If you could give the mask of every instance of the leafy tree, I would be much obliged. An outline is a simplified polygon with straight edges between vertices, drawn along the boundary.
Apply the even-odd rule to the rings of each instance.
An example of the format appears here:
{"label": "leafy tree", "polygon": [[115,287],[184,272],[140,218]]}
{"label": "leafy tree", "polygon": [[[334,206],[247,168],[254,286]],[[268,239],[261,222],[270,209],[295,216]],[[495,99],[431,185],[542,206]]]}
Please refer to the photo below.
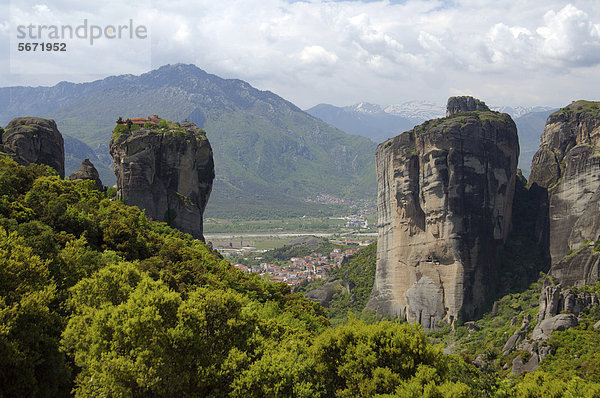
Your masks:
{"label": "leafy tree", "polygon": [[586,382],[577,376],[568,381],[564,381],[545,372],[541,371],[537,371],[525,375],[523,379],[516,383],[515,396],[526,398],[538,398],[585,397],[600,397],[600,384]]}
{"label": "leafy tree", "polygon": [[113,139],[117,139],[120,135],[129,133],[130,129],[127,124],[117,124],[113,130]]}
{"label": "leafy tree", "polygon": [[169,127],[169,123],[164,119],[161,119],[159,123],[158,122],[158,127],[162,129],[167,129]]}
{"label": "leafy tree", "polygon": [[308,336],[295,335],[284,340],[283,344],[277,345],[269,345],[258,361],[250,365],[248,369],[243,371],[234,381],[231,396],[238,397],[317,397],[322,396],[312,380],[312,370],[314,366],[314,358],[309,354],[307,344]]}
{"label": "leafy tree", "polygon": [[51,397],[68,395],[69,387],[69,370],[63,354],[59,350],[58,342],[62,326],[60,316],[51,308],[56,292],[56,287],[50,277],[48,262],[35,255],[31,248],[24,246],[24,241],[14,232],[8,233],[0,226],[0,353],[0,392],[5,396],[43,396]]}
{"label": "leafy tree", "polygon": [[423,369],[433,369],[426,374],[433,383],[440,381],[448,373],[447,364],[440,349],[429,345],[420,326],[383,321],[374,325],[368,325],[361,321],[353,319],[347,324],[336,329],[329,329],[317,338],[311,349],[315,358],[314,375],[316,384],[324,391],[325,396],[350,397],[363,396],[373,396],[377,394],[392,394],[406,382],[417,376],[422,378]]}
{"label": "leafy tree", "polygon": [[232,292],[199,288],[190,293],[187,299],[183,299],[179,293],[171,291],[162,282],[153,280],[130,263],[121,263],[103,269],[90,278],[85,278],[74,287],[70,304],[74,313],[64,333],[63,344],[82,370],[77,379],[76,396],[104,395],[147,396],[224,396],[238,371],[238,367],[246,362],[257,344],[251,338],[257,326],[255,315],[244,311],[246,300],[242,295]]}

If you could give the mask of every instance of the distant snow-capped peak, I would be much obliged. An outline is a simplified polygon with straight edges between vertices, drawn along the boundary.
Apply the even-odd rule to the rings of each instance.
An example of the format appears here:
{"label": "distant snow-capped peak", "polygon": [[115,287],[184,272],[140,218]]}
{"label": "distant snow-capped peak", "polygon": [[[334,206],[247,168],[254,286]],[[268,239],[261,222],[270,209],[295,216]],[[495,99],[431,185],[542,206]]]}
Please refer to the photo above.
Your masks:
{"label": "distant snow-capped peak", "polygon": [[350,106],[349,108],[354,111],[364,113],[378,113],[382,111],[383,110],[380,105],[364,102],[360,102],[360,103]]}
{"label": "distant snow-capped peak", "polygon": [[517,118],[526,114],[534,112],[542,112],[549,111],[555,109],[554,107],[544,106],[490,106],[490,109],[504,113],[508,113],[513,118]]}
{"label": "distant snow-capped peak", "polygon": [[427,120],[443,117],[445,116],[445,106],[440,104],[426,101],[410,101],[400,104],[388,105],[383,111],[387,113],[407,118]]}
{"label": "distant snow-capped peak", "polygon": [[[446,109],[445,105],[428,101],[409,101],[399,104],[394,104],[386,106],[365,102],[361,102],[350,106],[346,106],[342,108],[347,112],[353,112],[361,114],[370,114],[372,115],[384,112],[388,114],[418,121],[424,121],[432,119],[441,118],[446,116]],[[526,114],[534,112],[546,112],[555,108],[547,106],[490,106],[490,109],[504,113],[508,113],[513,118],[517,118]]]}

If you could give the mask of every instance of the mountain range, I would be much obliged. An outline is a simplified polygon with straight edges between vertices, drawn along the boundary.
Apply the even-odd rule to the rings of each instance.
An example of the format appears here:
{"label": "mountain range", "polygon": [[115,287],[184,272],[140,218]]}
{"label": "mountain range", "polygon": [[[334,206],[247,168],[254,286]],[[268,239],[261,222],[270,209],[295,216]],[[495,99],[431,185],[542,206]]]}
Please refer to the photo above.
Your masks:
{"label": "mountain range", "polygon": [[97,166],[105,185],[112,185],[115,181],[108,149],[112,130],[118,117],[129,118],[156,114],[168,120],[179,121],[187,120],[206,130],[214,151],[216,177],[211,198],[206,213],[206,217],[266,217],[298,215],[331,211],[331,205],[317,203],[322,194],[348,201],[375,201],[374,157],[375,143],[363,137],[345,133],[306,113],[290,102],[268,91],[260,91],[242,80],[225,79],[209,74],[193,65],[176,64],[164,66],[139,76],[127,75],[115,76],[92,82],[79,84],[63,82],[51,87],[0,87],[0,122],[3,126],[16,116],[32,115],[54,119],[66,141],[67,174],[76,168],[81,158],[90,157]]}
{"label": "mountain range", "polygon": [[[383,106],[365,102],[358,103],[353,105],[340,107],[328,104],[320,104],[306,110],[306,112],[350,134],[362,135],[377,143],[382,142],[414,127],[428,120],[444,117],[446,111],[444,105],[426,101],[410,101],[399,104]],[[525,175],[529,174],[532,158],[539,145],[541,132],[549,115],[558,108],[543,106],[491,106],[490,109],[510,114],[517,126],[521,150],[519,160],[519,166]]]}
{"label": "mountain range", "polygon": [[[272,217],[331,213],[336,205],[321,202],[374,202],[375,194],[374,155],[376,144],[407,130],[426,120],[445,116],[444,106],[432,102],[414,101],[384,106],[364,102],[351,106],[339,107],[322,103],[304,112],[295,105],[271,92],[258,90],[242,80],[226,79],[207,73],[193,65],[176,64],[164,66],[139,76],[129,75],[114,76],[87,83],[62,82],[52,87],[0,87],[0,124],[5,125],[16,116],[38,116],[54,119],[65,139],[65,165],[67,175],[75,171],[83,158],[89,158],[96,166],[105,185],[113,185],[115,181],[112,160],[107,149],[117,117],[136,117],[156,114],[168,120],[193,122],[205,130],[214,149],[216,174],[212,197],[206,210],[207,217]],[[520,167],[527,173],[547,116],[551,113],[549,107],[492,107],[511,114],[517,123],[521,145]]]}

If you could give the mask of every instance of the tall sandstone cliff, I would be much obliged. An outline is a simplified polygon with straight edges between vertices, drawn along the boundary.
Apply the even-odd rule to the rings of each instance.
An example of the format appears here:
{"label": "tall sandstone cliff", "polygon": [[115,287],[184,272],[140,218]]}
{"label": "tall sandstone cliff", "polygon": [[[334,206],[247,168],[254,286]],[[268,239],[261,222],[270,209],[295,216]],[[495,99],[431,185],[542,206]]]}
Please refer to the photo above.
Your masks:
{"label": "tall sandstone cliff", "polygon": [[145,210],[147,216],[155,220],[163,221],[199,239],[203,239],[203,213],[210,195],[215,174],[212,149],[204,131],[192,123],[185,122],[163,129],[141,129],[120,133],[116,129],[111,141],[110,148],[117,180],[117,196],[129,205],[134,205]]}
{"label": "tall sandstone cliff", "polygon": [[474,316],[495,289],[497,266],[495,262],[496,248],[505,241],[509,232],[519,150],[516,127],[509,115],[490,111],[484,103],[469,97],[449,98],[447,117],[429,121],[379,145],[376,155],[378,190],[378,245],[376,278],[368,307],[382,314],[402,317],[410,322],[419,322],[427,329],[435,329],[441,320],[452,324],[458,318],[466,319]]}
{"label": "tall sandstone cliff", "polygon": [[59,174],[62,179],[65,175],[64,160],[64,140],[54,120],[35,117],[19,117],[11,120],[2,134],[1,139],[0,151],[6,153],[18,163],[22,165],[26,165],[31,163],[44,164],[54,168]]}
{"label": "tall sandstone cliff", "polygon": [[579,286],[597,283],[600,258],[598,246],[600,235],[600,102],[577,101],[549,116],[541,140],[541,146],[533,158],[529,184],[541,187],[545,193],[538,219],[538,234],[541,241],[548,247],[551,264],[550,274],[559,279],[564,286]]}

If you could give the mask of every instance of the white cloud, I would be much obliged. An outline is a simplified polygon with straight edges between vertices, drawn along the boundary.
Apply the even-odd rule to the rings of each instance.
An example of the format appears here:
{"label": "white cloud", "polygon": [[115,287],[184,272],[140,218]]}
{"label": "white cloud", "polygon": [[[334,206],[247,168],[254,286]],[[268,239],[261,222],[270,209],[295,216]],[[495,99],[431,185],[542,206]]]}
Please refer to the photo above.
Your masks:
{"label": "white cloud", "polygon": [[543,56],[555,60],[563,65],[582,66],[588,66],[600,63],[600,23],[594,23],[586,12],[585,12],[569,4],[557,12],[550,10],[544,16],[545,25],[539,27],[535,32],[542,38],[541,51]]}
{"label": "white cloud", "polygon": [[317,45],[310,46],[304,47],[299,56],[301,61],[306,64],[315,64],[331,66],[337,62],[338,58],[336,54],[329,52],[322,47]]}
{"label": "white cloud", "polygon": [[47,5],[43,4],[36,4],[38,5],[34,5],[33,9],[35,10],[37,14],[41,14],[42,15],[46,14],[50,14],[50,9]]}
{"label": "white cloud", "polygon": [[186,23],[181,23],[178,28],[173,37],[176,41],[181,42],[185,42],[189,39],[190,35],[190,29]]}
{"label": "white cloud", "polygon": [[489,57],[488,62],[497,68],[511,68],[516,61],[518,67],[537,67],[536,46],[536,39],[530,31],[524,27],[512,26],[508,26],[503,23],[498,23],[491,27],[486,37]]}
{"label": "white cloud", "polygon": [[549,10],[543,16],[543,23],[531,30],[523,26],[514,25],[510,26],[503,23],[497,23],[490,28],[487,34],[486,44],[489,50],[490,57],[487,61],[492,70],[506,70],[522,68],[533,70],[552,68],[566,70],[573,67],[580,67],[597,66],[600,62],[600,24],[593,23],[588,14],[569,4],[557,11]]}
{"label": "white cloud", "polygon": [[[11,20],[28,18],[30,14],[39,13],[63,21],[89,17],[104,23],[110,22],[113,15],[131,16],[148,24],[152,40],[151,57],[154,68],[167,63],[188,62],[217,75],[243,79],[262,89],[269,89],[305,107],[321,102],[340,104],[367,101],[384,104],[416,99],[443,101],[452,92],[471,92],[490,103],[520,104],[530,101],[559,105],[580,97],[590,98],[600,91],[600,9],[594,0],[531,0],[523,2],[504,0],[407,0],[399,4],[387,0],[366,2],[317,0],[296,2],[277,0],[188,1],[150,2],[143,6],[110,0],[101,3],[72,0],[55,0],[48,4],[40,4],[40,0],[12,0],[19,12],[11,13]],[[44,79],[20,75],[0,74],[0,84],[21,84]],[[106,45],[103,53],[78,66],[84,73],[102,59],[111,60],[110,45]],[[60,80],[78,80],[72,76],[60,76]],[[0,41],[7,39],[0,28]],[[0,18],[0,27],[7,23]]]}

